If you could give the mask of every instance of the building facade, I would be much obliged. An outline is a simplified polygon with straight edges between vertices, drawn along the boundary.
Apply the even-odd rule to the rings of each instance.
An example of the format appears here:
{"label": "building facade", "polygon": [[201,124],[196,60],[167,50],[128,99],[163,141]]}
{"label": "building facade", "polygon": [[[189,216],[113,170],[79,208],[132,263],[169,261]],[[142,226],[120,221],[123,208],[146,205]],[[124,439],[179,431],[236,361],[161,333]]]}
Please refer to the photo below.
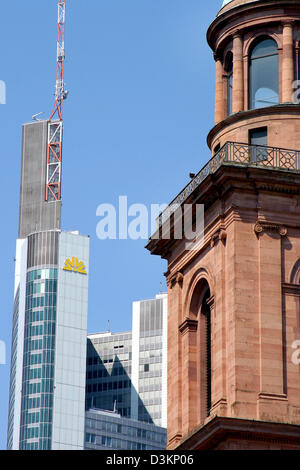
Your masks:
{"label": "building facade", "polygon": [[86,384],[86,409],[98,409],[112,411],[116,408],[119,414],[124,417],[130,418],[131,414],[131,380],[132,358],[132,332],[127,332],[114,334],[108,332],[88,335],[87,343]]}
{"label": "building facade", "polygon": [[[167,420],[167,294],[159,294],[155,299],[133,302],[133,327],[132,332],[117,333],[113,334],[109,332],[89,335],[87,345],[86,402],[87,412],[98,410],[109,412],[115,411],[122,417],[132,421],[132,426],[138,429],[141,423],[150,423],[148,428],[166,434]],[[165,445],[164,441],[160,441],[160,445]],[[153,444],[149,443],[150,449]]]}
{"label": "building facade", "polygon": [[201,239],[195,234],[192,250],[186,248],[186,239],[167,239],[162,236],[166,221],[171,227],[171,236],[174,232],[174,220],[172,216],[161,217],[162,224],[147,246],[150,252],[167,259],[168,311],[168,449],[300,449],[300,373],[298,361],[294,361],[294,353],[300,338],[299,318],[300,276],[300,150],[299,101],[295,100],[294,82],[299,76],[300,2],[284,0],[234,0],[224,2],[221,10],[209,28],[207,37],[216,61],[215,124],[207,137],[212,157],[171,204],[204,204],[204,233]]}
{"label": "building facade", "polygon": [[133,302],[132,333],[132,389],[136,392],[131,394],[131,417],[138,420],[152,423],[167,428],[167,294],[157,295],[155,299]]}
{"label": "building facade", "polygon": [[53,201],[49,202],[45,200],[45,187],[47,163],[48,121],[42,121],[23,125],[23,136],[19,228],[16,250],[15,271],[15,293],[13,319],[9,408],[7,448],[16,450],[82,449],[84,444],[85,383],[89,256],[89,238],[74,232],[61,232],[61,201]]}
{"label": "building facade", "polygon": [[123,417],[120,414],[109,411],[91,409],[86,412],[85,445],[85,450],[161,450],[166,448],[166,430],[153,424],[143,422]]}

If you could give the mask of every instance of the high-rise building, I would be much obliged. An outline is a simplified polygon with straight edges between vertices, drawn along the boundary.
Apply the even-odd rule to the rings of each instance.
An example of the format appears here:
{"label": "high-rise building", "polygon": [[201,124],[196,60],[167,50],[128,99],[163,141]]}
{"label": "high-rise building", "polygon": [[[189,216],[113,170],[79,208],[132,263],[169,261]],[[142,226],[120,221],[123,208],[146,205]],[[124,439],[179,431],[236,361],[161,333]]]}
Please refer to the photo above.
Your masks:
{"label": "high-rise building", "polygon": [[23,125],[23,136],[19,229],[16,251],[15,272],[15,295],[13,320],[8,434],[7,449],[82,449],[84,444],[85,382],[89,255],[89,238],[74,232],[61,232],[61,200],[46,201],[47,144],[50,126],[47,120]]}
{"label": "high-rise building", "polygon": [[[96,410],[114,411],[122,417],[132,421],[131,426],[139,428],[138,422],[149,423],[148,431],[161,434],[161,428],[165,436],[167,422],[167,294],[160,294],[154,299],[133,302],[132,332],[116,333],[108,332],[88,335],[87,348],[86,403],[86,409],[92,412]],[[93,420],[102,419],[100,415],[95,414]],[[164,439],[157,448],[162,448],[165,444]],[[149,448],[155,444],[149,442]],[[102,430],[101,437],[105,437]]]}
{"label": "high-rise building", "polygon": [[164,450],[166,447],[166,429],[156,425],[123,417],[116,412],[95,409],[91,409],[86,412],[85,443],[85,450]]}
{"label": "high-rise building", "polygon": [[[191,221],[196,228],[197,205],[204,206],[204,232],[199,230],[192,241],[183,236],[181,240],[174,236],[174,217],[169,209],[159,218],[162,225],[146,246],[150,251],[167,259],[168,311],[168,449],[300,449],[300,378],[297,351],[300,336],[299,315],[300,280],[300,131],[299,122],[300,0],[226,0],[208,30],[207,38],[216,62],[215,124],[207,136],[211,154],[208,162],[170,204],[182,207],[185,203],[193,205]],[[170,227],[171,239],[162,236]]]}
{"label": "high-rise building", "polygon": [[107,332],[88,335],[87,342],[87,360],[86,383],[86,409],[92,408],[112,411],[116,408],[119,414],[124,417],[131,417],[131,380],[132,358],[132,332],[114,333]]}
{"label": "high-rise building", "polygon": [[131,394],[131,417],[138,420],[148,422],[152,422],[158,426],[167,427],[167,294],[159,294],[155,299],[133,302],[132,330],[132,372],[131,376],[132,384],[132,389],[136,392]]}

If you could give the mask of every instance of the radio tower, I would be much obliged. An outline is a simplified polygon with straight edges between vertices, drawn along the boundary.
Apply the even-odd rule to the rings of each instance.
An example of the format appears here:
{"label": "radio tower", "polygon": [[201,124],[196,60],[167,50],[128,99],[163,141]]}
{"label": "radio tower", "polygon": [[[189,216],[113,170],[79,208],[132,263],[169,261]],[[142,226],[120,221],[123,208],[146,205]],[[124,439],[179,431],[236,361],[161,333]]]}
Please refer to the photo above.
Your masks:
{"label": "radio tower", "polygon": [[63,124],[63,102],[66,98],[68,93],[64,88],[64,71],[65,49],[64,45],[65,29],[65,0],[59,0],[58,7],[57,49],[56,85],[54,105],[49,119],[48,130],[47,172],[46,181],[46,201],[56,201],[61,200],[61,176],[62,154]]}
{"label": "radio tower", "polygon": [[[65,232],[61,230],[61,178],[63,115],[63,101],[67,94],[64,90],[64,42],[65,0],[59,0],[58,9],[57,66],[56,87],[54,105],[49,119],[38,120],[33,117],[33,121],[22,125],[22,152],[18,238],[16,243],[14,305],[12,320],[12,343],[7,446],[11,450],[60,450],[65,449],[84,450],[85,393],[86,331],[88,299],[89,255],[89,238],[76,232]],[[70,364],[74,359],[74,350],[81,351],[80,361],[72,373],[68,373]],[[69,415],[68,405],[72,396],[76,401],[76,413]],[[70,261],[73,269],[65,269]],[[74,311],[74,305],[80,306]],[[38,321],[38,329],[34,325]],[[84,266],[81,270],[77,267]]]}

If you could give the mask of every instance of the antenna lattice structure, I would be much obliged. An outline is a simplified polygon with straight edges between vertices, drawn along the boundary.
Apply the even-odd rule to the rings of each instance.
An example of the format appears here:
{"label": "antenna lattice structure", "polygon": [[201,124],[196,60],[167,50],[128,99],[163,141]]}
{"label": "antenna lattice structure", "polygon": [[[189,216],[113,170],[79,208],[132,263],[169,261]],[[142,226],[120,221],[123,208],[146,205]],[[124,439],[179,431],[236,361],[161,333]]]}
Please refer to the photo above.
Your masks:
{"label": "antenna lattice structure", "polygon": [[58,7],[57,49],[56,85],[55,96],[55,101],[48,123],[48,140],[47,163],[46,188],[46,201],[57,201],[61,200],[61,176],[62,154],[63,126],[63,102],[67,95],[67,91],[65,91],[64,76],[64,71],[65,49],[64,43],[65,37],[65,0],[59,0]]}

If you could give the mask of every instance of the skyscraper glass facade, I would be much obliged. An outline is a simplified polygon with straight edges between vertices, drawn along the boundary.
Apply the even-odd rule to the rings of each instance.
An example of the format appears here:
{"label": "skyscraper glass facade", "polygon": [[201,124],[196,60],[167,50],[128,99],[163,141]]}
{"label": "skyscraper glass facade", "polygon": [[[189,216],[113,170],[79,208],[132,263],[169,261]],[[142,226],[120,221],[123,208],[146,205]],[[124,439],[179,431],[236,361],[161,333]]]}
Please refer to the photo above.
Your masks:
{"label": "skyscraper glass facade", "polygon": [[132,354],[131,350],[132,336],[132,332],[124,332],[115,334],[107,333],[92,335],[88,336],[87,351],[87,373],[86,377],[87,381],[86,392],[86,409],[93,408],[112,411],[115,408],[121,416],[130,417],[131,413],[131,368]]}
{"label": "skyscraper glass facade", "polygon": [[55,347],[57,293],[57,280],[58,274],[57,269],[44,267],[40,269],[33,269],[27,273],[24,342],[22,391],[20,438],[20,450],[32,450],[36,449],[45,450],[51,449],[54,379]]}
{"label": "skyscraper glass facade", "polygon": [[7,439],[7,444],[8,448],[12,448],[13,443],[14,423],[16,410],[15,409],[16,386],[17,366],[17,346],[18,342],[19,310],[20,286],[19,286],[15,295],[13,315],[12,339],[11,352],[11,372],[10,381],[9,404],[8,426]]}
{"label": "skyscraper glass facade", "polygon": [[[23,255],[19,253],[16,264],[19,270],[16,274],[16,286],[13,327],[8,435],[8,448],[26,450],[83,449],[84,442],[86,343],[88,291],[89,249],[89,238],[70,232],[58,232],[54,235],[48,232],[29,236],[28,251],[24,248],[28,245],[23,243]],[[65,262],[74,257],[84,265],[84,274],[79,273],[75,266],[71,269],[65,270]],[[35,265],[43,257],[45,253],[57,263],[48,265]],[[48,239],[56,241],[52,247],[47,243]]]}

